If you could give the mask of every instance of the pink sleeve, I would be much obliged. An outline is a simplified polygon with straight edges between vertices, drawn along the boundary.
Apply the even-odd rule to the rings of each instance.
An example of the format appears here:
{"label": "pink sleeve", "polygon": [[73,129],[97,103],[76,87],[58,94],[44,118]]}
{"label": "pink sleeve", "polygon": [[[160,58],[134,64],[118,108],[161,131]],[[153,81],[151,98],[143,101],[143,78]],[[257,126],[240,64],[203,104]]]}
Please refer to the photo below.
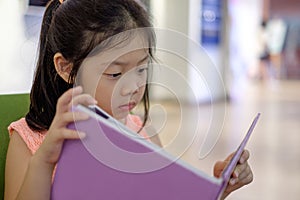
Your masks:
{"label": "pink sleeve", "polygon": [[11,123],[8,128],[9,134],[10,136],[15,132],[19,134],[33,155],[35,153],[40,146],[43,141],[45,137],[45,134],[41,134],[40,132],[32,131],[27,124],[25,118],[23,118],[19,120]]}

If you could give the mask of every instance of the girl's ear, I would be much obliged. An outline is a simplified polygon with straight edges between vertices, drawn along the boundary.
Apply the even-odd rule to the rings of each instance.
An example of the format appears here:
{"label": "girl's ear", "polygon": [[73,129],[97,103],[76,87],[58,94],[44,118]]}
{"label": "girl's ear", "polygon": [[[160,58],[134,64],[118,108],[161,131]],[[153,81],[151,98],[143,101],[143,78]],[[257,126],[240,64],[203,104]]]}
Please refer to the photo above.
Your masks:
{"label": "girl's ear", "polygon": [[60,76],[62,78],[67,82],[68,82],[69,76],[71,71],[73,67],[73,64],[64,58],[62,54],[60,53],[56,53],[53,58],[53,63],[54,61],[55,68],[57,72]]}

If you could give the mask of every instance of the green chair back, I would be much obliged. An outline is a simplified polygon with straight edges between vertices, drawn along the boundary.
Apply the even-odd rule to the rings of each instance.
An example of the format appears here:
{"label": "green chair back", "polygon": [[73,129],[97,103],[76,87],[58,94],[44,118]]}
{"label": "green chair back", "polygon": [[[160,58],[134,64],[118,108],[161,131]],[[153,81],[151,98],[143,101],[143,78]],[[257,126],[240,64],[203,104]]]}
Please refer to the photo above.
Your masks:
{"label": "green chair back", "polygon": [[19,119],[19,118],[24,117],[27,112],[28,112],[29,104],[29,94],[15,94],[11,95],[0,95],[0,200],[4,200],[4,190],[5,166],[6,154],[8,146],[9,140],[9,135],[7,129],[8,125],[12,122]]}

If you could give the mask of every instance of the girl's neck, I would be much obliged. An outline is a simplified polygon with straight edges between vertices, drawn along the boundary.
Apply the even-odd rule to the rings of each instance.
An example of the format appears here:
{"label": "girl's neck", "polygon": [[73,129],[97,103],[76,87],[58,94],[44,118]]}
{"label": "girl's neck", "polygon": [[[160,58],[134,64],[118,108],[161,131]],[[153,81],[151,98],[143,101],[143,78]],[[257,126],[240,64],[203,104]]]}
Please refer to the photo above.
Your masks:
{"label": "girl's neck", "polygon": [[120,119],[118,119],[118,121],[125,125],[127,124],[127,116],[126,118]]}

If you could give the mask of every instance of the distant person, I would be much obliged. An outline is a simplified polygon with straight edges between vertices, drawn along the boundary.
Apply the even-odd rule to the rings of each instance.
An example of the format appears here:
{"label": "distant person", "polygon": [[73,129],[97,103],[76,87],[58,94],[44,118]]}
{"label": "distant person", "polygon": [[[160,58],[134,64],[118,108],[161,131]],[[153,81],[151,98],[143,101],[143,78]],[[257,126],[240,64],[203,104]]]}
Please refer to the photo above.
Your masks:
{"label": "distant person", "polygon": [[268,37],[269,37],[267,29],[267,21],[265,20],[263,20],[260,25],[259,33],[258,37],[258,49],[259,59],[258,74],[258,78],[262,80],[264,79],[268,79],[269,77],[270,60],[270,51],[268,45]]}

